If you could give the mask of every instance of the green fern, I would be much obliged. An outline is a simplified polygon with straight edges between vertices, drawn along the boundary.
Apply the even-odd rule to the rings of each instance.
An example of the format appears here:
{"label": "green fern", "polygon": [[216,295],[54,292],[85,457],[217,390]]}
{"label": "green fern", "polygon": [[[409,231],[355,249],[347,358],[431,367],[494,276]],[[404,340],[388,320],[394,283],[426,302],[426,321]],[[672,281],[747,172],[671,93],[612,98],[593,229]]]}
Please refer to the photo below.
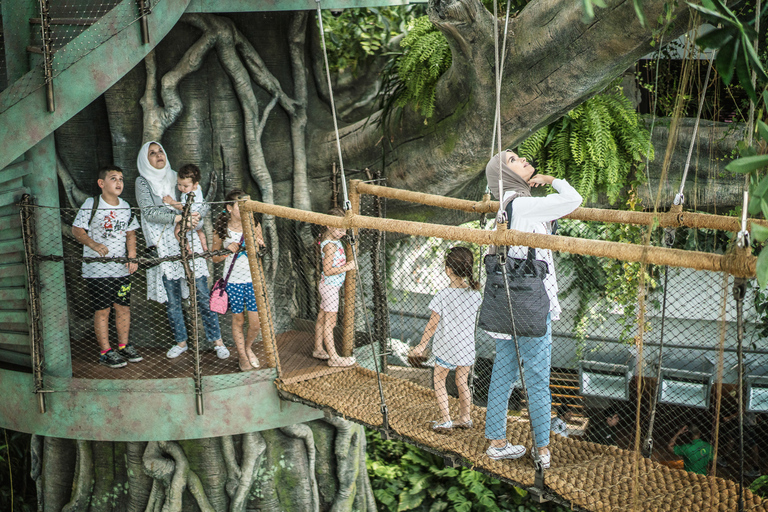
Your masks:
{"label": "green fern", "polygon": [[393,56],[393,60],[387,68],[390,75],[384,78],[386,96],[382,102],[385,112],[385,118],[389,117],[392,109],[400,109],[410,106],[426,118],[430,118],[434,112],[436,85],[438,80],[450,67],[452,61],[450,49],[444,36],[429,20],[426,15],[413,20],[406,35],[400,43],[403,52]]}
{"label": "green fern", "polygon": [[653,148],[650,144],[650,133],[641,126],[637,114],[630,101],[621,92],[620,87],[614,86],[609,91],[596,96],[575,108],[561,119],[538,131],[520,145],[519,153],[527,158],[541,162],[542,171],[573,183],[582,196],[596,202],[598,194],[605,194],[611,204],[615,204],[628,184],[643,182],[643,174],[637,172],[638,165],[647,157],[653,159]]}

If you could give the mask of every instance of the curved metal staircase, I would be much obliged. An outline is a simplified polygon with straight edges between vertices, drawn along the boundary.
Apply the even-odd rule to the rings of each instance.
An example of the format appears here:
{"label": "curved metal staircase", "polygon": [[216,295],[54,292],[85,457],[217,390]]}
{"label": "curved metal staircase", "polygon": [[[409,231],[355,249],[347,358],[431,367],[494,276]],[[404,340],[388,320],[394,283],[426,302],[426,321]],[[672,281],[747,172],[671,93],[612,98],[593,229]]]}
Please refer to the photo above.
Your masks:
{"label": "curved metal staircase", "polygon": [[[86,8],[63,14],[49,8],[47,0],[2,2],[2,50],[5,56],[4,77],[6,86],[0,93],[0,361],[30,367],[30,316],[21,224],[17,205],[23,194],[32,193],[40,204],[58,207],[58,186],[52,133],[60,126],[97,98],[142,60],[173,27],[188,7],[190,0],[155,0],[151,8],[142,10],[142,4],[150,4],[149,0],[111,0],[107,5],[108,11],[96,19]],[[55,271],[40,275],[40,286],[46,288],[48,299],[66,302],[62,276]],[[46,313],[45,301],[42,305],[44,330],[57,333],[56,325],[67,325]],[[70,369],[61,367],[56,373],[66,375]],[[47,335],[45,345],[55,341]],[[59,294],[50,293],[56,287],[61,289]]]}

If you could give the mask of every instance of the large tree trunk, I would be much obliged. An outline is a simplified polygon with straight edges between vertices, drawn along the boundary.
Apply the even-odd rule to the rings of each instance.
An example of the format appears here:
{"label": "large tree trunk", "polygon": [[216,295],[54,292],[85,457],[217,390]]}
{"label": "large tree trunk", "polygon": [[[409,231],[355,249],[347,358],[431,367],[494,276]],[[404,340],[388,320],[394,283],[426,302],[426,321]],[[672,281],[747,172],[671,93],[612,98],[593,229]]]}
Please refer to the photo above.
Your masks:
{"label": "large tree trunk", "polygon": [[134,443],[76,441],[43,437],[42,471],[37,479],[43,512],[244,512],[248,510],[277,511],[376,511],[365,465],[365,434],[361,426],[335,418],[242,435],[195,440]]}
{"label": "large tree trunk", "polygon": [[[641,57],[653,51],[652,35],[661,28],[654,22],[669,3],[661,0],[642,1],[648,25],[644,29],[637,20],[631,0],[611,1],[605,9],[596,9],[594,21],[585,24],[582,3],[557,0],[534,0],[510,21],[501,95],[502,147],[516,146],[536,130],[559,118],[573,108],[600,91]],[[452,196],[483,172],[490,155],[495,107],[493,15],[477,0],[430,0],[429,17],[448,39],[452,54],[452,67],[438,82],[434,115],[427,123],[411,109],[405,109],[402,122],[389,139],[384,172],[391,186]],[[374,122],[363,120],[342,128],[346,164],[358,168],[381,166],[381,135]],[[673,6],[675,18],[664,38],[664,42],[676,38],[688,28],[687,5],[680,3]],[[336,147],[329,141],[314,153],[321,161],[332,159]],[[503,38],[503,20],[499,20],[499,30]]]}

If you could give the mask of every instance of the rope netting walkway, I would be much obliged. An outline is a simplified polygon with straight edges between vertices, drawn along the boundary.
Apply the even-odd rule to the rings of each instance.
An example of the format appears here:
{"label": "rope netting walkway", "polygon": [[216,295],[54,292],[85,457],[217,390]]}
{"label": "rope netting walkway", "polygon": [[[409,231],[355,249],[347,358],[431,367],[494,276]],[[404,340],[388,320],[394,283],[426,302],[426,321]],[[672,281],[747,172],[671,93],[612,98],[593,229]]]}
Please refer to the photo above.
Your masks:
{"label": "rope netting walkway", "polygon": [[[576,506],[595,511],[737,511],[738,484],[725,478],[709,477],[671,468],[622,449],[553,435],[551,443],[553,455],[551,469],[547,470],[547,489]],[[534,468],[530,456],[515,460],[495,461],[485,456],[487,441],[483,434],[485,426],[485,408],[472,405],[473,429],[454,430],[449,434],[436,434],[429,424],[438,413],[434,391],[397,378],[380,375],[388,410],[388,425],[390,430],[410,441],[447,456],[456,456],[464,460],[466,466],[489,473],[523,487],[534,486]],[[339,373],[288,384],[277,380],[276,385],[286,398],[311,405],[374,428],[382,428],[382,416],[379,406],[377,377],[374,371],[356,367]],[[526,418],[509,417],[507,430],[509,442],[531,448],[530,426]],[[768,510],[768,502],[746,490],[743,502],[746,510]],[[450,407],[454,413],[458,411],[458,401],[450,398]],[[632,487],[637,459],[637,487]]]}
{"label": "rope netting walkway", "polygon": [[[281,398],[299,402],[391,434],[452,460],[571,506],[594,511],[647,510],[768,510],[768,504],[741,485],[737,476],[760,474],[765,468],[759,452],[768,415],[768,349],[755,305],[762,300],[749,280],[755,273],[755,258],[748,248],[730,249],[728,232],[740,229],[738,221],[719,216],[673,212],[666,214],[579,209],[562,221],[558,235],[526,233],[500,226],[489,230],[481,219],[498,210],[498,203],[465,201],[404,191],[352,180],[348,210],[322,214],[251,201],[239,203],[247,225],[252,213],[276,220],[290,249],[278,259],[249,257],[265,345],[275,356]],[[505,373],[512,341],[480,324],[480,293],[467,285],[486,284],[484,295],[494,294],[490,246],[524,246],[552,250],[558,281],[553,294],[562,304],[560,320],[551,323],[551,340],[532,349],[511,365],[526,373]],[[481,218],[480,223],[451,226],[387,218],[387,207],[418,204],[427,218],[445,207]],[[521,458],[495,457],[493,439],[526,447]],[[473,263],[463,270],[478,278],[458,279],[451,254],[458,248]],[[512,394],[499,402],[493,378],[496,372],[506,376]],[[704,460],[697,465],[684,455],[687,446],[703,446]],[[546,396],[543,402],[527,389],[537,371]],[[667,243],[662,226],[679,230],[677,243]],[[452,347],[455,364],[440,359],[446,343]],[[552,461],[530,456],[547,447]],[[536,367],[541,351],[551,350],[543,367]],[[247,228],[245,240],[251,255],[254,237]],[[652,245],[642,241],[648,229],[653,230]],[[539,445],[542,427],[549,436]],[[745,448],[734,447],[741,436]],[[460,312],[470,302],[470,314]]]}

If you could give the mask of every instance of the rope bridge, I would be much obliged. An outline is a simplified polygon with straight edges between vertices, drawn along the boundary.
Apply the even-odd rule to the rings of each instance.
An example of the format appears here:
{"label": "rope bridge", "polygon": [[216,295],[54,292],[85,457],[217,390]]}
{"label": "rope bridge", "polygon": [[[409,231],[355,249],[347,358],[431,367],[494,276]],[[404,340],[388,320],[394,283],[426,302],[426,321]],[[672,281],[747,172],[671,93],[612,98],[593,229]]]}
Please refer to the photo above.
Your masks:
{"label": "rope bridge", "polygon": [[[754,275],[755,259],[746,248],[722,252],[723,236],[696,242],[714,252],[622,243],[576,237],[615,222],[620,230],[663,223],[689,230],[687,243],[706,232],[696,228],[739,230],[739,221],[712,215],[675,213],[658,215],[579,209],[563,222],[567,236],[539,235],[504,229],[493,230],[439,225],[385,218],[386,201],[411,201],[437,208],[451,208],[479,215],[498,209],[492,201],[471,202],[392,189],[353,180],[350,187],[350,208],[344,216],[326,215],[252,201],[240,203],[246,221],[252,213],[275,216],[286,233],[295,233],[295,250],[283,262],[249,258],[258,298],[265,345],[275,354],[280,396],[377,429],[537,493],[588,510],[737,510],[740,496],[745,510],[768,509],[766,502],[735,482],[732,411],[737,410],[733,364],[738,326],[754,341],[745,352],[750,391],[746,408],[750,433],[761,429],[765,378],[758,373],[768,352],[759,342],[759,316],[753,308],[755,290],[747,287],[746,311],[736,314],[729,300],[731,288]],[[458,244],[474,251],[475,276],[486,280],[480,260],[486,245],[521,245],[555,249],[563,319],[553,323],[552,367],[574,381],[558,385],[554,372],[550,384],[553,409],[568,405],[568,436],[550,435],[551,467],[539,481],[531,456],[531,422],[539,407],[515,390],[510,397],[506,436],[509,442],[526,446],[528,454],[516,460],[493,460],[486,455],[485,423],[489,381],[495,351],[485,331],[475,328],[476,355],[469,375],[471,428],[438,429],[442,413],[432,379],[442,366],[431,357],[422,369],[408,365],[409,351],[421,338],[432,312],[439,308],[431,299],[442,289],[450,289],[444,250]],[[342,241],[347,260],[356,262],[356,270],[348,270],[340,287],[339,323],[332,329],[332,348],[318,332],[315,319],[323,301],[316,284],[328,269],[315,245],[303,245],[300,234],[307,229],[320,241],[330,232],[328,226],[348,230]],[[669,441],[682,425],[695,425],[715,455],[707,476],[686,471]],[[448,376],[448,411],[453,422],[464,422],[456,387]],[[600,293],[579,303],[573,290],[586,288],[608,278]],[[604,417],[619,410],[619,427],[605,427]],[[676,444],[684,446],[697,441],[682,434]],[[612,441],[600,445],[600,433],[613,435]],[[246,231],[248,250],[253,253],[253,236]],[[629,284],[623,296],[610,288]],[[353,356],[353,365],[332,363]],[[725,470],[716,464],[717,457],[730,465]]]}

